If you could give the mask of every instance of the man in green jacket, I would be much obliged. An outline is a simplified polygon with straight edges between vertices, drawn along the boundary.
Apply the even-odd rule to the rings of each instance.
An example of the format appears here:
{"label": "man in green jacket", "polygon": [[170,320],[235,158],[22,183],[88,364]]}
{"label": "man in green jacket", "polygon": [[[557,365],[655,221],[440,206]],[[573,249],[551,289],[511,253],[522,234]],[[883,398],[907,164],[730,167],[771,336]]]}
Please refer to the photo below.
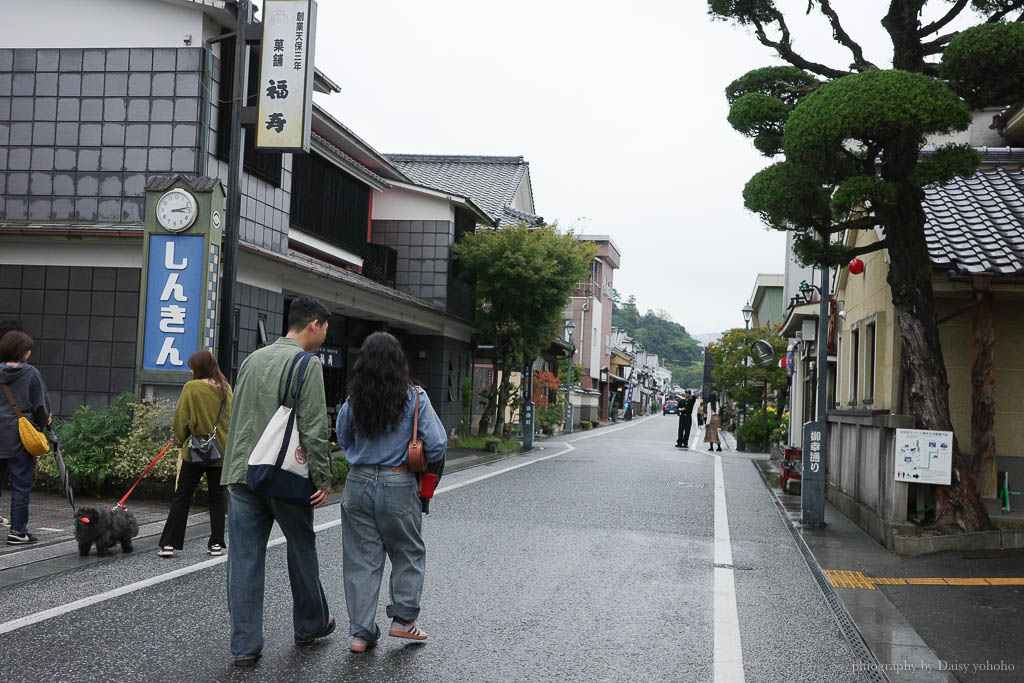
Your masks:
{"label": "man in green jacket", "polygon": [[[275,520],[287,539],[289,577],[293,600],[293,624],[296,645],[307,645],[335,630],[335,619],[330,614],[320,579],[312,510],[322,505],[331,489],[332,470],[322,366],[317,356],[310,360],[300,395],[294,402],[300,444],[307,458],[310,477],[316,489],[308,504],[257,494],[245,484],[248,459],[269,422],[280,406],[293,359],[300,351],[315,352],[322,345],[327,333],[329,312],[324,304],[308,296],[293,301],[289,310],[287,335],[248,356],[240,367],[232,407],[228,444],[223,460],[221,483],[227,486],[229,501],[228,521],[231,545],[227,566],[228,601],[231,619],[231,652],[235,666],[253,666],[260,657],[263,645],[263,610],[266,546]],[[288,396],[283,404],[291,407],[293,400]]]}

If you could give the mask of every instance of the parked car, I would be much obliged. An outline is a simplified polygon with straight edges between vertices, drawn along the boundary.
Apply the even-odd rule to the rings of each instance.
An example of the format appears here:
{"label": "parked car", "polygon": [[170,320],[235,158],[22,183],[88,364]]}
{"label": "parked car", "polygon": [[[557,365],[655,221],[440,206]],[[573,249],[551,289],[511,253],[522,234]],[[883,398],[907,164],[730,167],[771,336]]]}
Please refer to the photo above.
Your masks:
{"label": "parked car", "polygon": [[675,400],[668,400],[663,406],[663,415],[672,414],[678,414],[678,402]]}

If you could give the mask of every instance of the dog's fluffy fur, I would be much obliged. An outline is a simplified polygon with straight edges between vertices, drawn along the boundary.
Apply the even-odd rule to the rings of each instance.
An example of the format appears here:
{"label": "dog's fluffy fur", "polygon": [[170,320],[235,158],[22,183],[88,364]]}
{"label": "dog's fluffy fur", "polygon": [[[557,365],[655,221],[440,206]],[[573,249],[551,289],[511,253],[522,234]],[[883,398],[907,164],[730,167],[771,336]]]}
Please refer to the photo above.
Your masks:
{"label": "dog's fluffy fur", "polygon": [[91,546],[95,544],[98,556],[107,556],[112,546],[120,543],[124,553],[129,553],[133,551],[132,539],[138,534],[139,526],[133,514],[119,507],[112,511],[103,510],[93,507],[82,507],[77,510],[75,521],[75,536],[78,543],[80,555],[85,556],[89,554]]}

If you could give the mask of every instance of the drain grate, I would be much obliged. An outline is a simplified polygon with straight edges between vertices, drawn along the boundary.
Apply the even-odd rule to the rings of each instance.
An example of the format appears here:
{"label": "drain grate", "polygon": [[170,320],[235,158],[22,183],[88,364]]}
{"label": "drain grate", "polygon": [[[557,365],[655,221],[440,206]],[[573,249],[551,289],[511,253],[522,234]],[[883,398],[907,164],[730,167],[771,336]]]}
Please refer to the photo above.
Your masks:
{"label": "drain grate", "polygon": [[837,623],[838,627],[845,637],[858,664],[859,673],[864,676],[863,680],[872,683],[888,683],[889,679],[884,673],[877,659],[866,644],[830,581],[820,567],[806,543],[796,528],[763,471],[755,465],[786,527],[790,532],[794,540]]}

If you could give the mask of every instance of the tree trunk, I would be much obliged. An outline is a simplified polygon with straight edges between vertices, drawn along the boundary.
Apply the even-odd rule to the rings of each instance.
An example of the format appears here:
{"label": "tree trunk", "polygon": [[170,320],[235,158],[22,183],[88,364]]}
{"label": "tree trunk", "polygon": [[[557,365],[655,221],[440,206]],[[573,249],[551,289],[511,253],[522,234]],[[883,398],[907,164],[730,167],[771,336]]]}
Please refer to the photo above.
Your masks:
{"label": "tree trunk", "polygon": [[[928,255],[924,233],[925,216],[922,206],[922,191],[905,182],[917,161],[916,141],[907,141],[886,150],[882,176],[900,188],[897,202],[877,207],[886,231],[891,259],[888,278],[901,339],[901,365],[905,373],[911,415],[916,416],[918,429],[953,431],[948,402],[948,380],[941,347],[932,284],[932,266]],[[976,489],[973,477],[954,436],[953,443],[951,486],[935,486],[936,504],[936,527],[945,532],[989,530],[993,527]]]}
{"label": "tree trunk", "polygon": [[981,298],[973,310],[973,335],[971,377],[972,387],[972,408],[971,429],[972,437],[971,460],[971,471],[976,480],[981,497],[995,498],[997,494],[997,474],[996,445],[994,435],[995,407],[995,393],[994,350],[996,339],[993,320],[992,297],[990,292],[978,293]]}
{"label": "tree trunk", "polygon": [[511,388],[511,363],[506,361],[503,365],[502,372],[502,378],[499,386],[497,398],[497,414],[494,429],[494,435],[498,437],[503,437],[503,431],[505,423],[505,415]]}
{"label": "tree trunk", "polygon": [[491,384],[488,390],[487,397],[487,402],[481,414],[477,434],[479,436],[487,436],[491,418],[494,414],[497,395],[496,387],[498,380],[498,360],[497,355],[492,362],[492,371]]}

